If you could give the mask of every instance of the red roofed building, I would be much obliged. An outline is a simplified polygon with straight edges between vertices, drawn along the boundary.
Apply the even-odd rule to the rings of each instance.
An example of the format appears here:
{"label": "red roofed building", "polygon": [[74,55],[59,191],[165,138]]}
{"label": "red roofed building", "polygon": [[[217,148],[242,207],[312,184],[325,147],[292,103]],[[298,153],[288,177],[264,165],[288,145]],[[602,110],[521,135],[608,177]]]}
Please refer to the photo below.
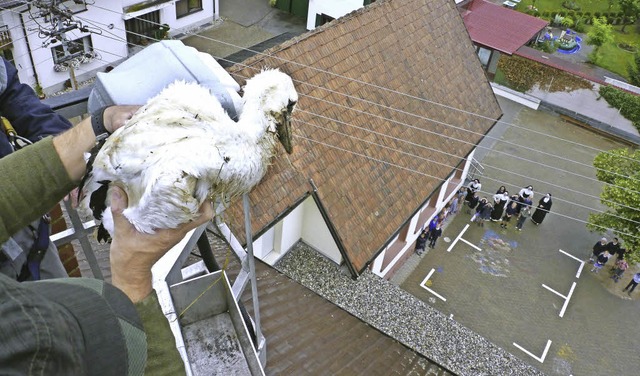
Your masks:
{"label": "red roofed building", "polygon": [[511,55],[521,47],[536,40],[548,24],[547,21],[483,0],[473,0],[460,7],[460,12],[467,30],[476,48],[477,53],[484,67],[492,76],[495,72],[497,62],[501,53]]}

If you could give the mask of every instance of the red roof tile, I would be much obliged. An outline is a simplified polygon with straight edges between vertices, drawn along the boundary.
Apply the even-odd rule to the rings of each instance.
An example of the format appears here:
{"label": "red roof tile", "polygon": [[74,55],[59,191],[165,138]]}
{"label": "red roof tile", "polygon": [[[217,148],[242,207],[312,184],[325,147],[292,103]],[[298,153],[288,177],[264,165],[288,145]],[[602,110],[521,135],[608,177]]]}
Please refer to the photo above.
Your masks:
{"label": "red roof tile", "polygon": [[469,4],[467,8],[462,14],[463,20],[472,40],[476,43],[511,55],[519,48],[524,45],[546,26],[548,22],[544,20],[482,0],[474,0]]}

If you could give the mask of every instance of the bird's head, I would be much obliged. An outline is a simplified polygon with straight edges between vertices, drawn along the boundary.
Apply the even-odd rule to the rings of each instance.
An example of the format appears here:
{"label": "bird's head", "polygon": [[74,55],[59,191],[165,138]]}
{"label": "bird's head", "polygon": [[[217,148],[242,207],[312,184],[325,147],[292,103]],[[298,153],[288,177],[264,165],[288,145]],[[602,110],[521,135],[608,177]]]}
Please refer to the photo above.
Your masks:
{"label": "bird's head", "polygon": [[291,78],[286,74],[276,69],[265,70],[248,80],[244,90],[244,96],[245,100],[258,99],[260,108],[267,116],[269,122],[267,131],[277,134],[278,139],[282,144],[287,153],[292,154],[292,142],[291,117],[298,100],[298,95],[296,91]]}

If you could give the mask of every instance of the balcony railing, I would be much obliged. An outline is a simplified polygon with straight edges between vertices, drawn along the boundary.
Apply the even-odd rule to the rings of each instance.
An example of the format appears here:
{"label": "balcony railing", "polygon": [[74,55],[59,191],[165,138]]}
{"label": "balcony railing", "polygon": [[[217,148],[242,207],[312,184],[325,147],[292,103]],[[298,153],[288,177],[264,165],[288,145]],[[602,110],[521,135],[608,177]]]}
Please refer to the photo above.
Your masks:
{"label": "balcony railing", "polygon": [[0,25],[0,49],[6,49],[11,47],[12,45],[12,39],[7,25]]}

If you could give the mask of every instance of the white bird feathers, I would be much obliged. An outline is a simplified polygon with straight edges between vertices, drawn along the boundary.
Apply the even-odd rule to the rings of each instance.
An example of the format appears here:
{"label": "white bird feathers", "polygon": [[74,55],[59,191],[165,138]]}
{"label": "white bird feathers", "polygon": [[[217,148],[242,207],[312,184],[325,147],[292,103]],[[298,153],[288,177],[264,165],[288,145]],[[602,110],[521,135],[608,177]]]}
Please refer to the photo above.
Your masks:
{"label": "white bird feathers", "polygon": [[[174,228],[195,218],[202,203],[209,197],[225,199],[250,191],[264,176],[279,139],[287,152],[291,153],[290,117],[298,98],[291,77],[277,70],[265,70],[247,81],[244,91],[242,112],[237,123],[230,119],[217,99],[206,89],[194,83],[174,82],[140,108],[128,123],[110,136],[98,153],[83,183],[80,207],[86,214],[90,208],[97,220],[102,218],[102,213],[109,205],[108,185],[115,184],[126,190],[129,203],[123,214],[140,232],[153,233],[155,229]],[[106,215],[104,226],[111,232],[110,216]]]}

